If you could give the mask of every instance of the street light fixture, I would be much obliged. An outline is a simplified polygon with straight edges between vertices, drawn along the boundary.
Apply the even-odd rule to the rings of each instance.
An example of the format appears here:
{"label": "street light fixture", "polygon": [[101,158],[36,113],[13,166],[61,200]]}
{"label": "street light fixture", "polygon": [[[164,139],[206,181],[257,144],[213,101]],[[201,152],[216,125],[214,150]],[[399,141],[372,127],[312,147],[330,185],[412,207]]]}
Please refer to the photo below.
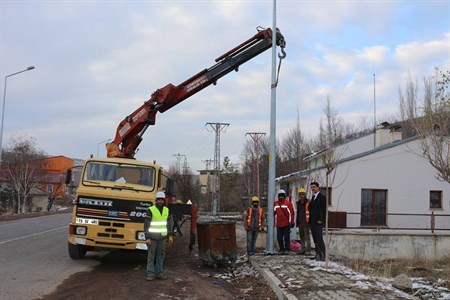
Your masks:
{"label": "street light fixture", "polygon": [[111,139],[107,139],[107,140],[102,141],[98,143],[97,148],[97,157],[99,157],[99,146],[104,143],[111,141]]}
{"label": "street light fixture", "polygon": [[2,144],[3,136],[4,116],[5,110],[6,94],[7,78],[21,73],[35,69],[35,67],[34,66],[30,66],[25,69],[18,72],[13,73],[6,76],[5,75],[4,86],[3,100],[2,109],[1,125],[0,132],[0,165],[1,167],[2,159]]}

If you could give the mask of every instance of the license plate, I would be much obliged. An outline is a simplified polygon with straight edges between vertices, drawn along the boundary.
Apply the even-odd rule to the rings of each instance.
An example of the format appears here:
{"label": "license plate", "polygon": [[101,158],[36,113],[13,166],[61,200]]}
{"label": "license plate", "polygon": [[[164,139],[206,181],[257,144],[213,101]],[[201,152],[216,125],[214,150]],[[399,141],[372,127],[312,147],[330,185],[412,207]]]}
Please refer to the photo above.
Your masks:
{"label": "license plate", "polygon": [[96,225],[100,224],[99,223],[97,219],[78,218],[76,218],[76,223],[79,224]]}

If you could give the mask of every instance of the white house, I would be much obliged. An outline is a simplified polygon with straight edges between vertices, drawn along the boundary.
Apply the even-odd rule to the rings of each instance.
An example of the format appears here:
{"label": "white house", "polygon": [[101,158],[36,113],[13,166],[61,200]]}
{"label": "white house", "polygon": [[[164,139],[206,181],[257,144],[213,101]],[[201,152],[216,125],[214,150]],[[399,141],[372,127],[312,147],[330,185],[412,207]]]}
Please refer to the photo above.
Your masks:
{"label": "white house", "polygon": [[[368,228],[375,230],[389,229],[400,230],[423,230],[429,232],[450,232],[450,184],[436,179],[436,171],[421,154],[420,141],[414,137],[403,139],[395,127],[391,127],[385,122],[377,130],[375,134],[371,133],[358,137],[336,148],[334,152],[335,157],[339,162],[336,168],[332,173],[328,188],[331,195],[329,201],[330,222],[339,225],[336,227],[357,229]],[[311,181],[317,181],[322,187],[322,194],[327,192],[325,170],[322,161],[326,151],[320,151],[307,157],[309,168],[304,170],[277,178],[277,186],[289,189],[293,201],[297,200],[298,189],[305,187],[310,194],[309,188]]]}

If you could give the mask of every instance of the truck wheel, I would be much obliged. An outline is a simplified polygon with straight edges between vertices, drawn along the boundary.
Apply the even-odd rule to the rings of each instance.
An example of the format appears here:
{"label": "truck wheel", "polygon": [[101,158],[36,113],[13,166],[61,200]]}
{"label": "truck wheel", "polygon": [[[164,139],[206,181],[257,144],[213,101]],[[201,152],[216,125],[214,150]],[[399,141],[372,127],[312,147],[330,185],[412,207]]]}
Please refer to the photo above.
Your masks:
{"label": "truck wheel", "polygon": [[75,259],[81,259],[85,257],[87,251],[85,247],[81,245],[74,245],[70,243],[68,243],[68,250],[70,258]]}

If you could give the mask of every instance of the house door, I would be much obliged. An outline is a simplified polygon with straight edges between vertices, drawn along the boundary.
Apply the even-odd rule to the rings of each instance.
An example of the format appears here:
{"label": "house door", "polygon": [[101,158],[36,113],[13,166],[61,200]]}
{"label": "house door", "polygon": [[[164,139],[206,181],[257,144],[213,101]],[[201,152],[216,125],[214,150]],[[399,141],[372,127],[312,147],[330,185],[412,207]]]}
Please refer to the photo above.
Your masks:
{"label": "house door", "polygon": [[379,225],[384,226],[386,225],[386,200],[387,190],[362,189],[361,198],[361,226],[375,226]]}

